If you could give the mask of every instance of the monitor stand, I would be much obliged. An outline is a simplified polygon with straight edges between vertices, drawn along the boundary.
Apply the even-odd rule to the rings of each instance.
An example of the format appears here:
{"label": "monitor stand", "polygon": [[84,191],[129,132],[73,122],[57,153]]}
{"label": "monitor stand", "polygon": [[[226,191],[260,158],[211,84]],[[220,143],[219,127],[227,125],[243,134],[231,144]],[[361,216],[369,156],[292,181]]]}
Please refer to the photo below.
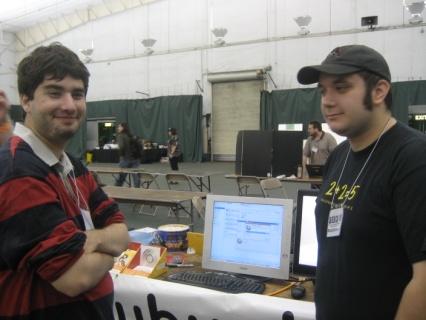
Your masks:
{"label": "monitor stand", "polygon": [[257,282],[265,282],[270,280],[273,278],[268,277],[258,276],[245,274],[237,273],[229,273],[237,277],[245,279],[250,280]]}

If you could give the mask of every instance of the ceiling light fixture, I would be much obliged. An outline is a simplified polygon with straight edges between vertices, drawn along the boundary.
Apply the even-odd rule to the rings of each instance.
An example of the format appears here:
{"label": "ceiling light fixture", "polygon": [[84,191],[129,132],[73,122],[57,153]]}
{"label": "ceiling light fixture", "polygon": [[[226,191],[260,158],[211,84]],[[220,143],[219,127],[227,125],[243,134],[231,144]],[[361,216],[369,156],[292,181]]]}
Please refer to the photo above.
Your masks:
{"label": "ceiling light fixture", "polygon": [[216,28],[214,28],[211,30],[213,34],[214,34],[217,39],[214,42],[215,45],[220,46],[225,44],[226,43],[224,39],[223,39],[224,37],[227,33],[228,32],[226,28],[220,27]]}
{"label": "ceiling light fixture", "polygon": [[413,0],[415,1],[409,0],[404,0],[403,3],[405,8],[410,12],[412,17],[409,21],[410,24],[419,24],[423,22],[423,18],[422,18],[421,14],[424,10],[426,1],[419,1]]}
{"label": "ceiling light fixture", "polygon": [[295,22],[297,23],[300,28],[300,29],[298,32],[299,35],[305,36],[309,34],[310,32],[310,30],[308,28],[309,23],[313,20],[312,19],[309,15],[305,15],[305,16],[294,17]]}
{"label": "ceiling light fixture", "polygon": [[94,50],[93,48],[88,48],[84,49],[79,49],[79,50],[83,55],[84,56],[82,60],[83,62],[88,63],[92,62],[93,60],[91,56],[93,54]]}
{"label": "ceiling light fixture", "polygon": [[154,51],[152,48],[156,42],[157,40],[150,38],[146,39],[144,39],[140,42],[146,47],[146,49],[144,53],[147,55],[151,55]]}
{"label": "ceiling light fixture", "polygon": [[80,52],[85,56],[91,56],[94,50],[93,48],[88,48],[86,49],[79,49]]}
{"label": "ceiling light fixture", "polygon": [[92,53],[93,55],[94,50],[93,37],[94,39],[93,32],[93,22],[91,18],[91,9],[90,6],[87,10],[87,16],[88,22],[91,22],[91,48],[87,48],[79,49],[80,53],[84,56],[82,60],[84,63],[88,63],[93,62]]}

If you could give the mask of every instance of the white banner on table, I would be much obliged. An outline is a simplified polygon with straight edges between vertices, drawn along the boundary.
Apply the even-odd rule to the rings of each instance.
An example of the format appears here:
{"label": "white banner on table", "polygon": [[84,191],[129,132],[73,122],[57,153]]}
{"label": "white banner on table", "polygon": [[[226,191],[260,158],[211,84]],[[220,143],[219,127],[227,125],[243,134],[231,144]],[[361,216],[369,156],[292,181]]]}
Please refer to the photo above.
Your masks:
{"label": "white banner on table", "polygon": [[[293,320],[315,319],[315,308],[314,303],[254,294],[229,294],[216,291],[158,280],[122,274],[112,274],[115,288],[115,297],[114,312],[117,320],[147,320],[151,319],[186,320],[210,320],[214,319],[223,320],[235,319],[256,320]],[[124,312],[124,317],[116,311],[121,308]]]}

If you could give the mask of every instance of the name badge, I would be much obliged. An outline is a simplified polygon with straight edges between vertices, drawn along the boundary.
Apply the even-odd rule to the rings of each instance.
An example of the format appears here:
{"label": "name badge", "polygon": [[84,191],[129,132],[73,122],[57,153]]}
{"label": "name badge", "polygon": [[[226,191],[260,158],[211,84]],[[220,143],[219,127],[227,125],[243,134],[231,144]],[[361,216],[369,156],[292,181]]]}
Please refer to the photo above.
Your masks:
{"label": "name badge", "polygon": [[340,236],[341,229],[343,220],[343,217],[344,213],[343,208],[338,208],[330,210],[328,221],[327,232],[327,237],[335,237]]}
{"label": "name badge", "polygon": [[317,147],[312,147],[311,151],[315,153],[319,150],[318,149]]}
{"label": "name badge", "polygon": [[86,230],[91,230],[95,229],[93,223],[92,219],[91,218],[90,212],[81,208],[80,209],[80,210],[82,214]]}

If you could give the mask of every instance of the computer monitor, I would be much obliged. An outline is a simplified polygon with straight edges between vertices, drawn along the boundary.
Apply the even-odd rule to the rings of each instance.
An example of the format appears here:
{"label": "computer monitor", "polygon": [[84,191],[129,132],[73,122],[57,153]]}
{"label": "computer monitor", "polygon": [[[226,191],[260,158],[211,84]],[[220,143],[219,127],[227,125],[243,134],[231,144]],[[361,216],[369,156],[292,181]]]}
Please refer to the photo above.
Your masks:
{"label": "computer monitor", "polygon": [[202,264],[203,268],[224,272],[241,274],[240,276],[285,279],[289,279],[293,200],[288,199],[214,195],[207,195],[206,205]]}
{"label": "computer monitor", "polygon": [[303,276],[312,277],[316,277],[317,256],[318,246],[317,241],[316,230],[315,213],[316,201],[319,190],[311,189],[299,189],[297,199],[297,215],[295,224],[294,245],[293,254],[294,252],[293,271],[292,269],[293,274]]}
{"label": "computer monitor", "polygon": [[309,177],[310,178],[322,178],[323,176],[324,165],[313,165],[307,164],[306,167]]}

